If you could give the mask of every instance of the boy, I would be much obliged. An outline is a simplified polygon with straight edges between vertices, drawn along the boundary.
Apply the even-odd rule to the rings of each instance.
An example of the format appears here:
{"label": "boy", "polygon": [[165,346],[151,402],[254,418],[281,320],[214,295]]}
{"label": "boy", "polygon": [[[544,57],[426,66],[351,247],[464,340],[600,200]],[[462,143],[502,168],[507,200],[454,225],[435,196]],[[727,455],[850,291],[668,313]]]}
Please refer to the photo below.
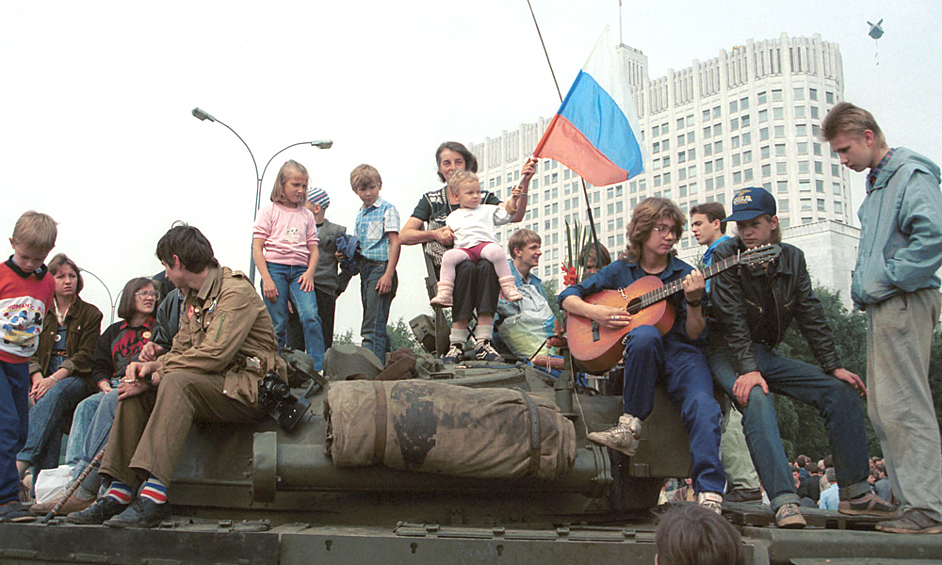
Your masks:
{"label": "boy", "polygon": [[396,268],[400,253],[399,232],[400,225],[398,212],[394,206],[380,198],[379,193],[382,187],[382,180],[377,169],[366,163],[355,168],[350,175],[351,187],[363,203],[356,216],[355,232],[361,247],[359,266],[361,281],[361,297],[363,308],[363,319],[361,327],[362,346],[370,350],[384,363],[390,345],[386,327],[391,301],[395,296],[398,283]]}
{"label": "boy", "polygon": [[692,505],[685,504],[666,512],[659,520],[655,535],[656,554],[655,565],[745,565],[745,555],[741,535],[723,517]]}
{"label": "boy", "polygon": [[[839,511],[844,514],[890,516],[895,508],[871,493],[868,481],[869,465],[864,417],[857,393],[865,396],[866,388],[858,376],[844,368],[822,306],[814,294],[804,255],[800,249],[781,241],[781,231],[774,196],[762,188],[754,187],[736,191],[733,201],[733,214],[725,220],[736,222],[738,235],[715,248],[713,261],[719,261],[748,249],[774,243],[781,244],[781,254],[768,264],[730,268],[716,276],[709,295],[718,330],[711,333],[710,365],[716,380],[742,410],[745,436],[759,477],[768,494],[778,528],[802,528],[807,524],[797,508],[800,502],[781,439],[770,392],[784,394],[816,408],[825,421],[841,487]],[[821,367],[788,359],[773,350],[782,340],[793,317]]]}
{"label": "boy", "polygon": [[[325,350],[332,346],[336,299],[345,289],[349,278],[342,278],[338,272],[337,237],[346,233],[345,227],[326,220],[326,211],[330,203],[329,197],[324,189],[312,187],[308,189],[306,207],[313,213],[318,231],[319,259],[314,275],[315,295],[323,332]],[[287,343],[290,348],[304,350],[303,334],[298,315],[293,309],[289,313],[287,333]]]}
{"label": "boy", "polygon": [[55,283],[44,262],[55,243],[57,235],[56,222],[48,215],[30,211],[25,213],[17,220],[10,242],[15,253],[0,266],[0,521],[17,522],[31,521],[36,518],[19,502],[20,482],[16,466],[16,456],[26,443],[28,428],[29,358],[36,350],[47,307],[53,299]]}
{"label": "boy", "polygon": [[587,439],[630,456],[635,454],[640,442],[642,422],[653,410],[655,385],[660,381],[680,412],[688,431],[694,489],[700,505],[719,514],[727,480],[719,459],[721,410],[714,397],[712,378],[707,360],[698,344],[706,326],[701,307],[704,285],[703,274],[672,255],[673,246],[680,238],[685,220],[682,212],[674,202],[664,198],[647,198],[635,207],[627,230],[629,242],[625,259],[614,262],[589,279],[562,291],[558,297],[561,307],[573,314],[589,318],[611,330],[623,330],[631,325],[631,317],[624,309],[589,303],[583,299],[605,289],[621,289],[648,275],[657,276],[664,284],[681,279],[684,292],[667,298],[676,313],[674,323],[664,337],[653,325],[639,325],[628,331],[625,339],[623,411],[616,426],[606,431],[589,433]]}
{"label": "boy", "polygon": [[942,197],[939,166],[907,148],[889,148],[881,130],[870,112],[843,101],[832,108],[821,125],[823,136],[844,165],[859,173],[869,168],[866,185],[867,194],[858,212],[862,228],[856,266],[853,272],[851,296],[855,305],[866,313],[868,321],[867,355],[868,411],[876,433],[880,441],[894,496],[901,502],[902,517],[876,525],[877,530],[894,533],[942,533],[942,467],[939,430],[928,380],[931,338],[940,313],[940,277],[936,274],[942,264]]}

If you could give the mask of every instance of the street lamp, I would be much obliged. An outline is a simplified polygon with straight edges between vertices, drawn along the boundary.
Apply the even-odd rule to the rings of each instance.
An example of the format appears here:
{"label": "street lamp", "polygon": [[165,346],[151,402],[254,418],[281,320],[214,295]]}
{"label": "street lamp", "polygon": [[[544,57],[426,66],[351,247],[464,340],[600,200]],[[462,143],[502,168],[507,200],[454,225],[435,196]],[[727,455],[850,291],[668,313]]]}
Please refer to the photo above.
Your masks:
{"label": "street lamp", "polygon": [[[253,209],[253,222],[256,218],[260,203],[262,180],[267,169],[276,156],[290,148],[300,145],[310,145],[322,149],[327,149],[331,148],[333,144],[333,140],[319,140],[298,142],[287,146],[275,153],[267,162],[260,176],[258,169],[257,162],[252,151],[242,137],[234,130],[226,124],[200,108],[196,107],[191,112],[193,116],[203,121],[207,120],[221,124],[235,134],[247,149],[252,159],[255,170],[257,185],[256,190],[255,201]],[[255,266],[254,255],[250,252],[250,280],[254,286],[255,278]]]}
{"label": "street lamp", "polygon": [[[105,289],[108,295],[109,304],[111,307],[110,319],[110,323],[113,323],[114,321],[116,306],[117,302],[113,299],[109,288],[104,282],[104,281],[92,272],[84,268],[80,268],[80,271],[89,274],[99,282],[100,282]],[[120,299],[120,292],[119,297]]]}

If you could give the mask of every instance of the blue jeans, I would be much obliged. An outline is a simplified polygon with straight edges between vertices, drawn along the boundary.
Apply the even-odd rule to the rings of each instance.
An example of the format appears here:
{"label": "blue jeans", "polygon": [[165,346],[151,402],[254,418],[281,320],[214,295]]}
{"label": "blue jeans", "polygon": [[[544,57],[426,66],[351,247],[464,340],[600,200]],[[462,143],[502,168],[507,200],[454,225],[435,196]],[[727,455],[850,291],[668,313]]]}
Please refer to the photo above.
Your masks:
{"label": "blue jeans", "polygon": [[644,420],[649,416],[653,408],[656,383],[661,379],[669,397],[679,412],[687,430],[693,467],[692,476],[695,492],[725,493],[726,479],[720,460],[721,410],[714,396],[712,379],[706,357],[697,346],[661,336],[660,332],[653,326],[639,326],[628,333],[625,343],[624,412]]}
{"label": "blue jeans", "polygon": [[398,283],[398,277],[396,273],[393,278],[391,292],[385,295],[380,295],[376,289],[376,285],[387,269],[387,262],[360,260],[359,265],[361,281],[361,300],[363,308],[363,318],[361,329],[362,347],[370,350],[385,364],[385,354],[390,351],[390,342],[386,328],[391,302],[396,294]]}
{"label": "blue jeans", "polygon": [[70,418],[77,405],[89,395],[86,384],[81,377],[71,376],[61,380],[45,393],[30,410],[29,429],[26,444],[17,456],[18,460],[32,463],[34,476],[38,476],[41,470],[54,468],[58,466],[61,449],[61,439]]}
{"label": "blue jeans", "polygon": [[28,421],[30,380],[28,370],[28,363],[10,363],[0,360],[0,504],[18,499],[20,483],[19,476],[16,466],[16,456],[25,444],[28,433]]}
{"label": "blue jeans", "polygon": [[305,351],[312,359],[316,370],[322,371],[325,350],[323,332],[314,291],[302,292],[299,280],[306,270],[306,266],[285,265],[268,262],[267,267],[278,292],[278,297],[274,303],[266,299],[264,302],[272,320],[279,344],[279,349],[284,348],[286,344],[286,338],[289,296],[298,313],[304,333]]}
{"label": "blue jeans", "polygon": [[[72,445],[71,437],[75,435],[78,439],[80,448],[77,454],[67,452],[67,462],[73,465],[72,478],[77,478],[93,459],[98,452],[105,447],[109,438],[118,402],[118,392],[116,387],[107,393],[98,393],[83,401],[76,410],[76,414],[70,434],[70,452]],[[101,482],[97,468],[92,470],[83,482],[81,486],[90,492],[97,492]],[[76,429],[77,422],[80,427],[85,429]]]}
{"label": "blue jeans", "polygon": [[[834,464],[841,500],[855,498],[871,491],[868,483],[869,465],[863,409],[857,392],[851,385],[826,373],[819,367],[779,356],[766,345],[754,343],[753,350],[759,365],[759,371],[772,392],[786,395],[817,408],[825,423]],[[789,464],[781,440],[775,409],[770,395],[764,393],[761,387],[757,386],[750,391],[747,405],[742,408],[744,434],[756,469],[774,510],[787,503],[800,503]],[[738,377],[725,347],[711,347],[708,354],[714,377],[736,403],[732,390]]]}

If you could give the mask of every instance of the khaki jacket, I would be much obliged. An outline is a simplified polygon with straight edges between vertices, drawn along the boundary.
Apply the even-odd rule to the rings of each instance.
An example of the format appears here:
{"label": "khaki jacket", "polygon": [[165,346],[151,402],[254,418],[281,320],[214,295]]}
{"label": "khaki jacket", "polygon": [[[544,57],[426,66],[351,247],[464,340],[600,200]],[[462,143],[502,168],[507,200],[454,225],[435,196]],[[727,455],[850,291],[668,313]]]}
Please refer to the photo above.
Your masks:
{"label": "khaki jacket", "polygon": [[[91,359],[100,333],[103,316],[99,309],[76,296],[73,304],[66,315],[65,324],[67,328],[65,351],[66,355],[61,367],[68,370],[70,376],[80,376],[87,379],[90,392],[99,390],[90,375],[91,369]],[[39,372],[45,377],[58,328],[58,321],[51,308],[45,318],[37,349],[29,361],[29,374]]]}
{"label": "khaki jacket", "polygon": [[[227,267],[211,267],[204,283],[198,293],[190,290],[181,306],[179,331],[174,338],[171,350],[159,359],[161,363],[160,376],[176,371],[186,371],[225,376],[224,394],[251,407],[257,403],[258,381],[270,370],[275,370],[282,378],[286,378],[286,365],[278,354],[278,344],[271,319],[260,296],[243,273],[233,271]],[[237,360],[237,352],[249,357],[257,357],[261,363],[261,369],[247,368],[244,362]]]}

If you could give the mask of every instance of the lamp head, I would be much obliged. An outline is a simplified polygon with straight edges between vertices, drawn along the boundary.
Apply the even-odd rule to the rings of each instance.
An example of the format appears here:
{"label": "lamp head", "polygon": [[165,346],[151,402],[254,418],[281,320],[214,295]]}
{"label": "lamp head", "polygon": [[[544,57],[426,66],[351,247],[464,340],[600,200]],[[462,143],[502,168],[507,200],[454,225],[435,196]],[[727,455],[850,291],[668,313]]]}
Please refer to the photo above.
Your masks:
{"label": "lamp head", "polygon": [[320,149],[327,149],[331,148],[333,144],[333,140],[316,140],[311,142],[311,145],[319,148]]}
{"label": "lamp head", "polygon": [[191,112],[193,116],[201,120],[208,120],[215,123],[216,119],[213,116],[196,106]]}

